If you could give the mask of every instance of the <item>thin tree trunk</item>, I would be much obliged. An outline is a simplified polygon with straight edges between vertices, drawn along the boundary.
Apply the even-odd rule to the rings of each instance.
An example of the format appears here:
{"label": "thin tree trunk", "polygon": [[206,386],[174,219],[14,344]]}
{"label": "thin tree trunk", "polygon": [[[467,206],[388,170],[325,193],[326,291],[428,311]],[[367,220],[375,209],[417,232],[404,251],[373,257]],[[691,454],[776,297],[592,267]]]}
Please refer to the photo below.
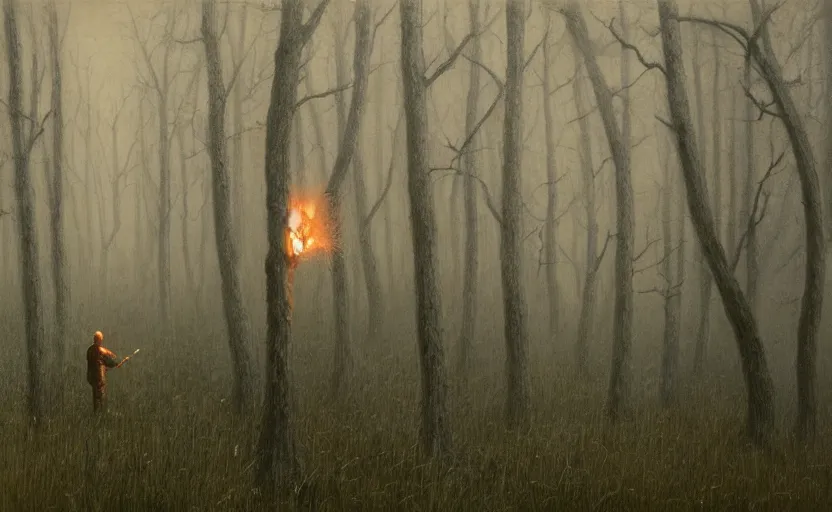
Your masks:
{"label": "thin tree trunk", "polygon": [[668,94],[668,102],[687,193],[687,201],[694,226],[704,254],[723,300],[725,311],[734,331],[741,359],[748,395],[747,435],[758,445],[764,445],[770,441],[774,426],[774,390],[758,328],[748,302],[730,268],[723,248],[718,240],[701,165],[701,154],[698,148],[685,86],[685,74],[682,56],[678,8],[674,0],[659,0],[658,6]]}
{"label": "thin tree trunk", "polygon": [[[186,295],[189,296],[196,288],[194,273],[190,257],[190,238],[189,234],[190,216],[189,199],[190,185],[190,181],[188,177],[187,158],[182,131],[184,126],[176,129],[177,144],[179,147],[179,156],[180,178],[182,186],[182,202],[183,216],[181,240],[182,244],[181,246],[183,261],[183,267],[185,275]],[[211,149],[208,150],[210,155]]]}
{"label": "thin tree trunk", "polygon": [[[253,402],[252,362],[249,352],[250,327],[248,314],[244,304],[239,267],[239,255],[234,234],[231,186],[228,170],[225,120],[228,92],[223,82],[220,50],[215,25],[215,0],[207,0],[203,3],[201,33],[206,55],[208,99],[208,152],[211,164],[212,198],[216,244],[221,282],[223,305],[234,372],[234,382],[232,395],[235,412],[240,415],[249,412]],[[181,133],[178,142],[182,145]]]}
{"label": "thin tree trunk", "polygon": [[353,160],[353,185],[355,196],[355,215],[357,222],[358,235],[360,248],[359,249],[367,296],[368,318],[368,340],[372,345],[377,341],[384,313],[383,308],[382,287],[373,246],[373,240],[371,228],[366,221],[368,211],[367,198],[367,193],[361,143],[359,141]]}
{"label": "thin tree trunk", "polygon": [[64,217],[63,118],[61,52],[58,30],[57,8],[54,0],[48,3],[49,31],[49,38],[52,72],[51,108],[53,114],[52,127],[52,135],[53,149],[51,176],[47,181],[50,194],[50,217],[52,274],[55,297],[55,326],[53,347],[57,369],[62,375],[65,363],[65,341],[67,334],[67,327],[69,304],[69,290],[67,282],[65,258]]}
{"label": "thin tree trunk", "polygon": [[[613,344],[610,379],[606,409],[607,415],[612,421],[618,420],[625,411],[629,401],[630,387],[630,354],[632,342],[633,292],[633,257],[634,235],[633,193],[630,174],[630,125],[629,102],[625,88],[623,122],[620,129],[613,108],[613,96],[595,59],[585,21],[579,3],[573,0],[569,2],[566,12],[567,27],[582,55],[594,91],[615,169],[616,185],[616,223],[617,227],[615,267],[615,299],[613,321]],[[629,71],[622,68],[622,79],[625,86],[629,83]],[[626,18],[622,16],[622,27],[627,28]],[[628,66],[628,59],[623,59],[622,66]]]}
{"label": "thin tree trunk", "polygon": [[825,21],[824,27],[825,53],[824,57],[825,85],[825,128],[824,133],[825,165],[826,191],[827,189],[826,205],[827,235],[829,239],[832,239],[832,129],[828,129],[832,124],[832,0],[823,0],[822,11],[822,15]]}
{"label": "thin tree trunk", "polygon": [[[680,323],[681,295],[680,290],[684,259],[680,258],[682,262],[674,271],[673,252],[673,220],[672,207],[674,203],[674,182],[673,177],[677,170],[670,165],[669,149],[662,158],[660,149],[660,157],[663,162],[664,172],[664,182],[662,190],[662,212],[661,216],[662,228],[663,255],[661,266],[664,282],[664,322],[660,398],[661,404],[665,407],[670,406],[676,398],[677,381],[676,376],[678,367],[679,353]],[[680,208],[682,216],[685,209]],[[685,221],[683,215],[680,220]],[[683,201],[678,202],[684,206]]]}
{"label": "thin tree trunk", "polygon": [[583,88],[581,84],[581,74],[582,66],[578,56],[575,56],[575,76],[573,80],[573,89],[578,119],[580,139],[580,161],[583,184],[583,194],[586,217],[586,229],[587,233],[585,261],[586,265],[583,286],[579,287],[582,291],[575,352],[577,370],[580,375],[587,376],[589,372],[588,364],[590,340],[595,320],[597,277],[598,266],[596,262],[598,258],[598,228],[596,202],[596,195],[590,131],[587,116],[588,109],[583,94]]}
{"label": "thin tree trunk", "polygon": [[[783,77],[782,69],[773,50],[768,29],[763,25],[760,38],[751,51],[760,66],[762,76],[770,89],[791,145],[801,185],[804,210],[806,247],[804,287],[797,333],[797,356],[796,367],[798,410],[794,428],[795,434],[800,441],[814,441],[817,428],[816,367],[817,338],[822,312],[826,266],[825,260],[826,250],[820,182],[815,166],[815,161],[808,135],[799,110]],[[753,23],[758,27],[764,18],[757,0],[750,0]]]}
{"label": "thin tree trunk", "polygon": [[22,112],[22,78],[21,47],[17,21],[17,8],[15,0],[5,0],[3,5],[9,84],[8,105],[15,176],[14,185],[17,203],[16,214],[18,225],[21,286],[25,328],[27,359],[27,411],[30,424],[38,424],[44,417],[46,411],[43,362],[45,329],[42,311],[42,293],[40,287],[40,270],[38,262],[38,242],[36,230],[36,205],[30,173],[30,151],[37,133],[27,137],[23,128],[25,116]]}
{"label": "thin tree trunk", "polygon": [[[697,375],[701,373],[707,354],[707,347],[710,341],[711,321],[712,278],[708,263],[700,246],[697,253],[699,264],[699,310],[700,314],[698,322],[694,352],[693,373]],[[701,73],[702,61],[700,53],[701,49],[701,43],[698,32],[695,36],[694,57],[694,90],[696,105],[696,115],[697,129],[695,135],[700,152],[700,162],[706,161],[707,151],[705,128],[705,110],[703,98],[703,89]],[[706,169],[702,168],[704,178],[706,185],[708,180]],[[716,225],[718,237],[719,230]]]}
{"label": "thin tree trunk", "polygon": [[[543,42],[543,109],[545,128],[547,183],[547,211],[544,241],[544,247],[547,294],[549,302],[549,335],[552,339],[556,339],[560,332],[560,291],[557,277],[558,261],[557,236],[558,226],[557,214],[558,204],[558,191],[556,171],[555,134],[551,96],[553,94],[551,82],[551,62],[550,37],[548,31]],[[551,20],[547,18],[547,30],[551,28]]]}
{"label": "thin tree trunk", "polygon": [[[340,239],[342,223],[340,189],[355,155],[363,119],[369,72],[368,68],[370,55],[372,50],[371,29],[371,16],[368,0],[357,0],[355,4],[354,21],[356,32],[353,66],[354,82],[349,112],[347,114],[342,94],[336,96],[339,125],[339,149],[326,190],[326,194],[329,204],[330,221],[336,238]],[[336,343],[331,388],[333,397],[340,397],[344,391],[351,365],[351,348],[346,271],[346,266],[342,244],[336,243],[332,252],[333,301],[335,321],[335,337]],[[336,72],[338,83],[346,83],[346,71],[342,53],[336,59]],[[343,34],[338,38],[342,43],[346,38]]]}
{"label": "thin tree trunk", "polygon": [[[245,155],[243,145],[243,78],[239,75],[231,88],[232,102],[232,122],[233,130],[232,149],[233,153],[232,160],[233,175],[228,175],[231,181],[232,227],[237,249],[241,260],[245,261],[244,255],[246,250],[244,232],[244,219],[245,215],[244,198]],[[243,2],[241,7],[239,32],[239,37],[231,44],[234,58],[234,66],[238,66],[238,59],[243,59],[247,22],[247,3]]]}
{"label": "thin tree trunk", "polygon": [[[474,337],[477,314],[478,273],[479,263],[478,247],[479,243],[476,175],[478,171],[478,140],[476,135],[462,156],[464,214],[465,224],[464,235],[462,313],[459,347],[458,373],[465,379],[471,368],[471,354]],[[478,65],[473,63],[481,61],[482,49],[479,37],[470,42],[470,55],[469,80],[466,104],[465,134],[474,133],[478,119],[478,109],[480,86],[480,73]],[[468,4],[470,33],[480,33],[480,0],[469,0]]]}
{"label": "thin tree trunk", "polygon": [[732,86],[732,100],[728,124],[729,130],[727,142],[729,147],[728,162],[729,196],[727,231],[727,238],[726,247],[730,250],[736,250],[738,238],[738,226],[737,222],[739,189],[738,179],[739,163],[739,153],[737,150],[737,123],[735,119],[737,115],[737,106],[740,101],[738,88]]}
{"label": "thin tree trunk", "polygon": [[447,380],[442,339],[440,297],[437,274],[437,230],[430,182],[428,148],[427,86],[423,48],[421,4],[418,0],[401,0],[399,4],[401,21],[401,69],[403,80],[408,162],[408,186],[416,298],[417,332],[421,372],[421,420],[420,437],[422,449],[428,456],[449,453],[452,443],[447,401]]}
{"label": "thin tree trunk", "polygon": [[[743,204],[743,221],[747,228],[747,233],[745,243],[746,267],[746,292],[752,312],[756,316],[758,312],[758,297],[759,261],[756,222],[749,222],[749,218],[753,215],[753,204],[757,186],[755,152],[755,105],[750,99],[746,99],[745,104],[744,122],[745,128],[745,146],[746,152],[745,157],[746,171]],[[752,73],[750,60],[746,60],[744,71],[744,81],[745,87],[751,88]]]}

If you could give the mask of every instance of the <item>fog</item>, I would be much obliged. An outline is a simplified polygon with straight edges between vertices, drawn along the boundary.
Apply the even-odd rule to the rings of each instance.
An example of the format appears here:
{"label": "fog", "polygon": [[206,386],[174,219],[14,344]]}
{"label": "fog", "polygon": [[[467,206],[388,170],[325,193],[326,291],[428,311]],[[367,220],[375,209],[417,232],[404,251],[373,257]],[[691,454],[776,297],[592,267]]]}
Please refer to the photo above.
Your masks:
{"label": "fog", "polygon": [[[30,163],[44,326],[43,360],[51,363],[56,342],[67,347],[62,377],[47,382],[62,389],[61,420],[75,425],[89,414],[83,355],[96,329],[104,332],[106,346],[120,355],[142,351],[110,377],[110,409],[123,433],[131,432],[132,407],[168,426],[186,418],[232,417],[232,372],[212,202],[206,51],[200,30],[202,3],[191,1],[57,1],[63,110],[63,232],[68,295],[67,332],[56,337],[49,179],[53,153],[52,79],[45,3],[5,0],[14,5],[19,33],[24,138],[32,142]],[[522,202],[521,264],[528,348],[532,423],[540,432],[601,427],[612,353],[616,246],[616,170],[594,90],[579,54],[555,0],[526,4],[520,180]],[[329,389],[338,353],[330,253],[304,257],[295,272],[289,368],[300,448],[315,465],[319,430],[374,427],[381,433],[335,457],[339,461],[393,437],[409,447],[419,431],[420,371],[407,155],[403,110],[400,10],[392,1],[371,2],[374,33],[367,92],[356,152],[340,190],[342,227],[338,239],[346,264],[349,369],[344,392]],[[716,285],[706,306],[700,300],[700,280],[710,278],[688,210],[676,140],[671,129],[664,70],[647,69],[641,61],[665,63],[655,2],[627,1],[628,41],[641,52],[629,52],[629,83],[621,83],[622,47],[605,24],[620,34],[619,1],[581,2],[595,57],[610,90],[619,123],[626,91],[632,118],[630,169],[634,204],[632,378],[625,432],[614,444],[656,435],[651,425],[667,421],[707,425],[684,434],[707,446],[709,436],[742,429],[746,395],[737,341]],[[507,68],[505,3],[481,0],[480,61],[452,52],[470,32],[468,2],[424,0],[421,4],[427,77],[450,58],[451,66],[431,84],[427,98],[429,178],[435,211],[442,351],[448,378],[454,439],[468,450],[495,443],[507,392],[500,222],[491,207],[501,207],[505,102],[499,97]],[[747,292],[747,256],[737,249],[750,225],[744,205],[748,140],[752,141],[759,282],[754,312],[774,385],[777,430],[787,434],[796,413],[795,355],[806,264],[806,235],[799,174],[783,122],[754,106],[752,120],[746,117],[742,48],[726,34],[701,24],[681,23],[682,53],[691,108],[709,193],[722,190],[715,211],[721,241],[741,288]],[[267,119],[282,18],[279,2],[216,2],[223,85],[231,83],[224,117],[233,232],[239,258],[240,288],[252,335],[244,347],[252,354],[256,407],[243,417],[244,431],[259,429],[268,356],[265,260],[267,254],[266,181]],[[340,149],[336,96],[350,109],[355,41],[354,2],[332,0],[304,52],[290,150],[292,191],[322,196]],[[29,385],[18,214],[10,117],[8,39],[4,38],[0,91],[0,248],[3,397],[0,430],[21,443]],[[829,189],[825,30],[814,2],[790,0],[775,11],[768,23],[773,49],[809,137],[824,197]],[[470,369],[462,379],[460,365],[466,225],[459,149],[466,140],[466,103],[471,66],[479,68],[478,120],[495,104],[471,142],[476,153],[477,297]],[[595,308],[588,334],[589,374],[574,369],[587,265],[587,198],[581,151],[581,121],[588,129],[598,227],[596,249],[600,255]],[[677,394],[669,413],[659,405],[666,296],[681,293]],[[821,315],[817,351],[818,458],[829,450],[829,320]],[[161,158],[168,161],[170,177],[170,331],[160,310]],[[684,225],[684,279],[680,285],[663,277],[664,252],[662,190],[672,187],[672,246],[678,248],[679,228]],[[748,2],[678,2],[679,12],[752,27]],[[371,315],[362,251],[371,251],[381,282],[378,317]],[[703,370],[694,372],[696,338],[705,307],[711,310]],[[547,175],[546,93],[551,99],[556,188]],[[546,273],[552,265],[557,279],[557,324],[554,332]],[[749,94],[768,105],[772,94],[756,70]],[[555,223],[556,262],[546,261],[546,218]],[[388,507],[396,499],[380,498],[377,505],[362,486],[360,508]],[[586,484],[586,501],[594,503],[609,491],[605,485]],[[550,91],[543,90],[543,37],[547,35]],[[650,502],[647,483],[636,492],[644,501],[615,501],[615,506]],[[363,205],[357,207],[355,171],[364,177]],[[161,489],[156,506],[180,506]],[[256,435],[250,433],[244,453],[254,458]],[[1,504],[23,506],[32,498],[8,497]],[[556,192],[556,212],[546,212],[551,190]],[[371,247],[360,245],[360,229],[368,229]],[[160,137],[160,100],[168,122]],[[505,460],[528,455],[507,448]],[[455,508],[445,495],[434,506]],[[319,482],[320,499],[334,491]],[[804,469],[789,467],[796,482]],[[712,504],[735,504],[712,495]],[[578,450],[563,437],[564,451]],[[33,465],[32,474],[53,478]]]}

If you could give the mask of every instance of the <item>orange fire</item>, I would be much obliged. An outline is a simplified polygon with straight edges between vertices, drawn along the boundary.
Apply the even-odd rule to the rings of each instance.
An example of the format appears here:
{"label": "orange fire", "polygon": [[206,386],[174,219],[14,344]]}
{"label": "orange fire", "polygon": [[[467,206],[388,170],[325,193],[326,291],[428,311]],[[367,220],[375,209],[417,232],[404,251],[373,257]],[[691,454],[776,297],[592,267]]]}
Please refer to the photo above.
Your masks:
{"label": "orange fire", "polygon": [[332,244],[332,236],[328,221],[325,198],[321,195],[304,196],[299,194],[291,194],[288,215],[288,250],[291,256],[298,258],[312,255],[318,252],[328,252]]}

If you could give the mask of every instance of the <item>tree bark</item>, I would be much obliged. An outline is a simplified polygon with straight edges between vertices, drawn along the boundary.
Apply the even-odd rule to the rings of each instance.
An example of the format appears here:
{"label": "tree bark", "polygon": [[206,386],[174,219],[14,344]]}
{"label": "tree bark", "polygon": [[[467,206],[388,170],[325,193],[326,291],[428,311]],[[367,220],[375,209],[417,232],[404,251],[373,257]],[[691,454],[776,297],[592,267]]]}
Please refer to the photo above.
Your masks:
{"label": "tree bark", "polygon": [[544,241],[544,246],[547,294],[549,302],[549,336],[553,339],[557,339],[560,331],[560,289],[557,275],[558,263],[557,234],[558,228],[557,212],[558,206],[558,188],[556,170],[555,130],[551,97],[553,93],[551,81],[552,68],[552,61],[549,30],[551,29],[551,20],[547,18],[547,33],[543,43],[543,109],[545,129],[547,184],[547,210]]}
{"label": "tree bark", "polygon": [[[459,348],[458,372],[463,378],[467,378],[471,365],[471,351],[476,330],[479,257],[477,190],[476,175],[478,171],[478,139],[475,135],[462,157],[463,185],[464,235],[462,312]],[[470,54],[469,81],[466,102],[465,135],[473,133],[478,122],[480,82],[480,69],[475,63],[481,61],[482,49],[479,37],[475,37],[470,43]],[[480,30],[480,0],[469,0],[468,4],[470,33],[478,34]]]}
{"label": "tree bark", "polygon": [[63,128],[62,76],[60,39],[58,31],[58,18],[56,5],[54,0],[48,3],[48,27],[52,74],[51,109],[54,117],[52,121],[52,133],[53,151],[51,175],[48,184],[50,203],[50,218],[52,274],[55,298],[55,328],[53,346],[55,353],[55,361],[59,374],[63,373],[65,362],[65,341],[67,334],[67,327],[69,304],[69,291],[67,281],[65,258],[64,217]]}
{"label": "tree bark", "polygon": [[408,165],[408,187],[415,281],[418,348],[421,368],[421,420],[420,437],[422,450],[432,457],[450,452],[452,442],[447,405],[447,380],[442,339],[440,297],[437,274],[437,231],[429,171],[428,145],[427,86],[423,48],[421,4],[418,0],[401,0],[399,4],[401,23],[401,70],[403,79]]}
{"label": "tree bark", "polygon": [[[772,48],[768,27],[763,26],[760,32],[761,36],[751,50],[760,67],[760,71],[771,92],[790,142],[800,180],[804,210],[806,247],[806,257],[803,294],[797,332],[797,363],[796,367],[798,408],[794,431],[800,441],[814,441],[817,428],[816,369],[817,338],[822,312],[826,266],[826,244],[823,222],[821,187],[809,138],[799,110],[783,77],[782,69]],[[756,27],[764,21],[757,0],[750,0],[753,21]]]}
{"label": "tree bark", "polygon": [[724,250],[718,239],[708,199],[707,187],[701,171],[701,154],[698,148],[685,86],[685,74],[682,56],[682,47],[678,19],[678,8],[674,0],[659,0],[658,5],[671,122],[676,140],[686,188],[689,211],[706,260],[714,277],[724,305],[725,311],[734,331],[740,354],[748,395],[748,412],[746,430],[751,440],[759,445],[767,444],[770,440],[774,426],[774,390],[758,328],[747,300],[729,267]]}
{"label": "tree bark", "polygon": [[[575,75],[572,85],[578,120],[580,137],[580,159],[587,232],[585,262],[585,272],[583,286],[578,287],[582,292],[575,351],[576,367],[579,375],[586,377],[589,372],[588,363],[590,338],[592,334],[595,318],[598,260],[598,230],[595,181],[591,142],[588,119],[588,110],[580,81],[582,67],[579,55],[575,55]],[[578,240],[576,235],[572,240]],[[576,257],[578,251],[573,251]],[[577,224],[574,232],[577,233]]]}
{"label": "tree bark", "polygon": [[[750,99],[746,99],[745,104],[744,122],[745,126],[745,162],[746,170],[743,203],[743,221],[747,228],[747,233],[745,242],[746,270],[746,292],[752,312],[756,316],[758,312],[758,299],[759,261],[756,222],[749,220],[754,213],[753,204],[757,186],[756,170],[755,137],[755,105]],[[743,83],[750,91],[752,80],[751,60],[745,60]]]}
{"label": "tree bark", "polygon": [[824,32],[825,46],[824,64],[825,78],[825,121],[827,129],[824,131],[825,167],[826,188],[827,192],[826,203],[827,237],[832,240],[832,130],[827,128],[832,125],[832,0],[823,0],[822,13],[825,23],[823,28]]}
{"label": "tree bark", "polygon": [[[629,139],[630,135],[629,104],[625,91],[624,113],[623,122],[620,129],[614,112],[612,92],[608,86],[594,56],[586,24],[577,1],[571,0],[565,12],[568,28],[583,59],[594,91],[615,169],[616,185],[616,223],[617,227],[615,267],[615,296],[613,326],[613,344],[610,380],[606,408],[607,416],[613,421],[618,420],[625,410],[629,401],[630,387],[630,354],[632,342],[633,302],[633,257],[634,235],[633,193],[630,174],[630,156]],[[628,80],[629,71],[622,70],[622,80]],[[626,19],[622,19],[622,27],[627,28]],[[627,59],[623,59],[623,67],[628,64]]]}
{"label": "tree bark", "polygon": [[[369,75],[369,61],[372,48],[371,31],[371,15],[368,0],[357,0],[355,4],[354,21],[356,32],[353,66],[353,85],[349,112],[345,115],[345,107],[342,95],[336,96],[339,124],[339,149],[326,190],[331,224],[336,240],[341,241],[341,186],[355,155],[364,115],[364,106]],[[336,344],[331,387],[334,398],[340,397],[345,389],[351,367],[351,348],[346,270],[345,260],[342,243],[335,243],[332,252],[333,302],[335,321],[335,336]],[[335,68],[339,83],[346,83],[346,72],[342,57],[338,57]],[[340,36],[341,43],[347,38]]]}
{"label": "tree bark", "polygon": [[[711,272],[700,247],[697,253],[699,264],[699,315],[694,352],[693,373],[700,374],[707,356],[707,347],[710,342],[712,282]],[[695,36],[694,57],[694,89],[696,105],[696,116],[697,130],[695,135],[700,151],[700,162],[705,162],[707,155],[707,150],[705,126],[705,112],[701,69],[703,60],[700,55],[701,43],[698,32]],[[707,169],[702,169],[702,176],[707,186]],[[716,225],[717,237],[719,232],[718,225]]]}
{"label": "tree bark", "polygon": [[[31,150],[39,131],[27,136],[24,130],[24,115],[22,111],[22,78],[21,47],[17,21],[17,1],[5,0],[3,5],[9,84],[8,104],[14,167],[14,185],[17,204],[16,213],[20,246],[20,269],[27,356],[27,409],[29,422],[35,426],[43,419],[46,411],[45,404],[44,369],[42,363],[44,359],[44,322],[42,314],[42,293],[40,287],[40,277],[38,240],[36,230],[36,205],[30,173],[30,162]],[[43,129],[37,126],[35,130]]]}
{"label": "tree bark", "polygon": [[300,473],[294,438],[288,370],[288,349],[291,333],[292,272],[287,244],[288,212],[291,162],[290,155],[292,121],[295,114],[302,52],[318,25],[329,0],[323,0],[312,13],[308,21],[303,22],[303,2],[299,0],[282,0],[281,9],[280,34],[274,57],[275,68],[266,125],[266,147],[265,166],[268,252],[265,263],[267,308],[266,365],[266,388],[258,450],[257,485],[272,490],[285,489]]}
{"label": "tree bark", "polygon": [[503,140],[504,147],[502,181],[501,236],[500,243],[502,286],[504,307],[505,338],[507,354],[507,397],[506,410],[508,426],[515,427],[527,424],[529,414],[528,340],[527,309],[522,270],[523,252],[523,205],[521,181],[521,172],[523,145],[522,116],[525,25],[525,4],[520,0],[508,0],[506,7],[507,49],[507,65],[505,89],[505,106]]}
{"label": "tree bark", "polygon": [[[662,212],[661,216],[663,252],[661,267],[665,285],[663,290],[664,300],[664,322],[660,396],[661,406],[668,407],[673,403],[676,397],[677,381],[676,375],[678,367],[679,352],[681,296],[681,280],[684,262],[684,257],[678,258],[682,261],[674,270],[673,253],[673,226],[674,182],[673,177],[676,171],[670,164],[669,151],[662,157],[660,150],[660,157],[663,161],[664,175],[664,182],[662,190]],[[681,223],[684,223],[684,210],[683,206],[679,209]],[[684,201],[678,201],[682,206]]]}
{"label": "tree bark", "polygon": [[[244,303],[239,266],[239,254],[234,233],[232,193],[228,165],[225,120],[228,92],[223,81],[220,48],[216,33],[215,0],[205,0],[203,4],[201,30],[206,59],[208,102],[208,150],[211,166],[212,199],[216,245],[221,281],[222,298],[228,336],[229,347],[232,359],[234,380],[232,397],[235,413],[242,415],[250,411],[253,403],[253,382],[251,357],[249,353],[250,328],[249,317]],[[183,139],[180,134],[180,146]]]}

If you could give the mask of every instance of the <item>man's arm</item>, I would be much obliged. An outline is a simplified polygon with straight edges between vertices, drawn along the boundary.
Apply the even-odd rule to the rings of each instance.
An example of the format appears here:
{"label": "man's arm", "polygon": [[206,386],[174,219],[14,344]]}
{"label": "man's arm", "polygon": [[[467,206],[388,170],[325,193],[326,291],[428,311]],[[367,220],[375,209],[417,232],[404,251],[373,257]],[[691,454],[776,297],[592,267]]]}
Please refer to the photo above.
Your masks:
{"label": "man's arm", "polygon": [[111,368],[115,368],[118,364],[117,357],[115,353],[107,349],[102,347],[101,349],[102,357],[102,361],[106,367]]}

